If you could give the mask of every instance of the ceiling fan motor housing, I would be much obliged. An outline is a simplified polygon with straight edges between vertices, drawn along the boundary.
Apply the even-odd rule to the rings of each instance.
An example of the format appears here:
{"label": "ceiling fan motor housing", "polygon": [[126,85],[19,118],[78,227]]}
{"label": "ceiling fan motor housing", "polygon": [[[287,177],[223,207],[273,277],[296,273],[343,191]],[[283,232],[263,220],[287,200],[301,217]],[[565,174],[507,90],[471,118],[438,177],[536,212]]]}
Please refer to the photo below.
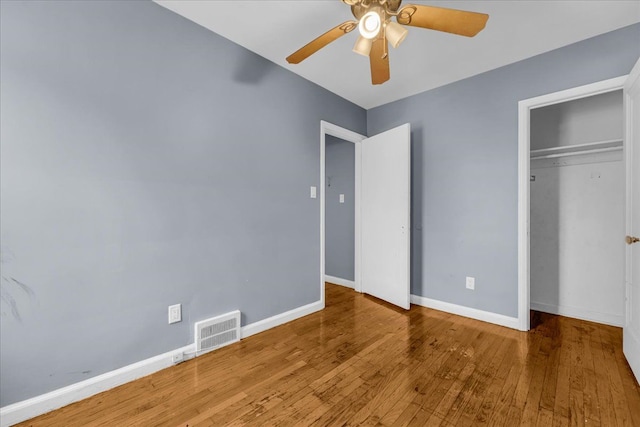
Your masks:
{"label": "ceiling fan motor housing", "polygon": [[351,6],[352,13],[356,19],[360,20],[364,15],[373,9],[378,9],[383,22],[388,20],[392,16],[396,15],[402,0],[341,0],[346,4]]}

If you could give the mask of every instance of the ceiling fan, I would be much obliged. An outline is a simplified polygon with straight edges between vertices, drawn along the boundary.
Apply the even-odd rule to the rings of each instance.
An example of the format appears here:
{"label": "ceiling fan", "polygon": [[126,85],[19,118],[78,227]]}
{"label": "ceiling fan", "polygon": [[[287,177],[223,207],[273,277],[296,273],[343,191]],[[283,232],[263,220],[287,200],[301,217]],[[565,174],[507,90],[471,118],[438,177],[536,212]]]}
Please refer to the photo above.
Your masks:
{"label": "ceiling fan", "polygon": [[[318,37],[286,58],[289,63],[296,64],[302,61],[325,46],[358,27],[360,34],[352,51],[370,58],[372,85],[381,84],[389,80],[390,76],[388,52],[388,41],[395,48],[403,41],[408,32],[404,25],[425,28],[469,37],[473,37],[483,29],[489,17],[487,14],[437,7],[422,5],[406,5],[400,9],[401,0],[342,0],[345,4],[349,5],[356,20],[347,21],[337,26]],[[397,22],[391,21],[394,16]]]}

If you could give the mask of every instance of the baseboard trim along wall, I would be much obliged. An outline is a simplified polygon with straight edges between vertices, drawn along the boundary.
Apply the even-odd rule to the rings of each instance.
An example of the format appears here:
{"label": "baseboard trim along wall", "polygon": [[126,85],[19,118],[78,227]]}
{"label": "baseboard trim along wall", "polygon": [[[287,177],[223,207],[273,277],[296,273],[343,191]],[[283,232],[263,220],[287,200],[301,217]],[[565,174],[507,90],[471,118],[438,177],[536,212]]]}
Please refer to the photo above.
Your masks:
{"label": "baseboard trim along wall", "polygon": [[134,380],[174,365],[172,360],[173,354],[195,352],[195,344],[187,346],[164,353],[106,373],[88,379],[27,400],[19,402],[0,408],[0,423],[2,427],[9,426],[48,412]]}
{"label": "baseboard trim along wall", "polygon": [[315,302],[297,308],[245,326],[241,328],[241,338],[246,338],[250,336],[289,322],[296,319],[313,313],[321,310],[324,308],[324,304],[320,301]]}
{"label": "baseboard trim along wall", "polygon": [[[178,354],[187,355],[196,353],[195,343],[161,354],[97,376],[53,391],[45,394],[0,408],[0,427],[6,427],[24,421],[89,397],[126,383],[151,374],[174,365],[173,356]],[[241,328],[241,337],[245,338],[323,309],[325,307],[320,300],[245,326]]]}
{"label": "baseboard trim along wall", "polygon": [[351,280],[344,279],[333,276],[327,275],[325,275],[324,278],[325,282],[330,282],[330,283],[339,285],[347,287],[353,289],[355,289],[355,282]]}
{"label": "baseboard trim along wall", "polygon": [[537,311],[569,317],[620,327],[624,326],[624,315],[619,315],[589,310],[581,308],[566,306],[560,306],[549,304],[533,302],[530,303],[530,308]]}
{"label": "baseboard trim along wall", "polygon": [[507,316],[472,308],[436,300],[412,294],[409,301],[413,304],[466,317],[515,329],[519,329],[519,323],[518,318]]}

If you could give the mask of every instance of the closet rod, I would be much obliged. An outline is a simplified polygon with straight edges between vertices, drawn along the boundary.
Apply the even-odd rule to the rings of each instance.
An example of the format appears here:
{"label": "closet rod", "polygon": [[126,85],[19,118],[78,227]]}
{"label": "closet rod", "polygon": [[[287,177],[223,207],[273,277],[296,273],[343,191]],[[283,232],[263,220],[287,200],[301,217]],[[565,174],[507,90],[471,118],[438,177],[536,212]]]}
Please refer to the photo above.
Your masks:
{"label": "closet rod", "polygon": [[617,151],[622,150],[622,145],[617,147],[612,147],[597,149],[587,150],[565,153],[552,154],[539,156],[531,156],[531,160],[554,158],[573,156],[580,155],[596,153],[605,152]]}
{"label": "closet rod", "polygon": [[614,140],[609,140],[594,142],[571,145],[562,146],[540,149],[532,150],[530,151],[531,155],[536,154],[548,153],[558,151],[566,150],[570,150],[578,148],[584,148],[610,144],[618,143],[622,144],[623,140],[621,139],[612,139]]}

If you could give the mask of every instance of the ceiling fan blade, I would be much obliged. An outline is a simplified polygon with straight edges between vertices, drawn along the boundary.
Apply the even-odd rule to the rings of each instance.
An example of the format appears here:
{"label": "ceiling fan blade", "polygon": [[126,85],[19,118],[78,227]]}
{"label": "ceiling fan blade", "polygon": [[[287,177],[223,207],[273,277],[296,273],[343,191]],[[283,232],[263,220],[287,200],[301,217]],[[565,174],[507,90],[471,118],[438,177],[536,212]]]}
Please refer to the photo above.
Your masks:
{"label": "ceiling fan blade", "polygon": [[484,28],[489,17],[487,14],[437,7],[421,5],[407,5],[401,9],[397,16],[397,20],[400,24],[446,32],[469,37],[473,37]]}
{"label": "ceiling fan blade", "polygon": [[358,23],[357,21],[346,21],[313,40],[286,58],[287,62],[293,64],[297,64],[302,61],[328,44],[334,41],[344,35],[350,32],[357,27]]}
{"label": "ceiling fan blade", "polygon": [[374,41],[369,55],[371,72],[372,84],[376,85],[381,84],[389,80],[390,76],[388,49],[386,37],[382,36]]}

